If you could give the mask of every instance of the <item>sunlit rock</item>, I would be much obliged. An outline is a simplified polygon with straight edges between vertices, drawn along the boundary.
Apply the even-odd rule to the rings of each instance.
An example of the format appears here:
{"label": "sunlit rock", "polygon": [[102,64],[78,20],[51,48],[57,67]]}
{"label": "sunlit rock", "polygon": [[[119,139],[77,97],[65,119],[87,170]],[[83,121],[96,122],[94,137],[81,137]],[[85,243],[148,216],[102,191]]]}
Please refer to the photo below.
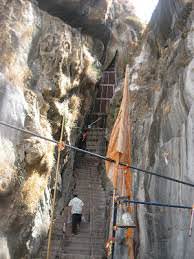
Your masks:
{"label": "sunlit rock", "polygon": [[6,238],[2,236],[0,232],[0,248],[1,246],[0,253],[0,258],[3,259],[11,259],[8,246]]}
{"label": "sunlit rock", "polygon": [[0,168],[0,197],[3,196],[5,196],[11,193],[13,190],[14,185],[15,181],[15,173],[14,169],[7,167],[7,165],[4,165],[4,168]]}

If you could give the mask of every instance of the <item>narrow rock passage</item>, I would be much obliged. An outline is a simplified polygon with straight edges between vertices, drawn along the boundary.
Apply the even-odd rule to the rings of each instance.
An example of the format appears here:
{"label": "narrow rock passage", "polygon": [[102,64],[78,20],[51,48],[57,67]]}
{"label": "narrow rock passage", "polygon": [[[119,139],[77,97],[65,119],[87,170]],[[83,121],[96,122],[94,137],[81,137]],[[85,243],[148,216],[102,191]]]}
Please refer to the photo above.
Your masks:
{"label": "narrow rock passage", "polygon": [[[80,231],[78,235],[72,236],[71,231],[71,224],[68,222],[65,236],[62,231],[64,220],[64,215],[57,215],[54,225],[52,238],[51,255],[51,259],[57,258],[60,259],[100,259],[105,258],[105,211],[106,203],[105,192],[102,186],[101,176],[98,167],[100,160],[91,156],[79,154],[76,163],[77,165],[74,171],[75,183],[76,181],[75,191],[80,199],[84,202],[83,214],[86,222],[82,221]],[[100,130],[94,130],[90,132],[88,143],[88,150],[90,150],[98,153],[102,153],[104,148],[102,142],[104,135],[104,131]],[[41,254],[41,258],[46,258],[46,242]]]}

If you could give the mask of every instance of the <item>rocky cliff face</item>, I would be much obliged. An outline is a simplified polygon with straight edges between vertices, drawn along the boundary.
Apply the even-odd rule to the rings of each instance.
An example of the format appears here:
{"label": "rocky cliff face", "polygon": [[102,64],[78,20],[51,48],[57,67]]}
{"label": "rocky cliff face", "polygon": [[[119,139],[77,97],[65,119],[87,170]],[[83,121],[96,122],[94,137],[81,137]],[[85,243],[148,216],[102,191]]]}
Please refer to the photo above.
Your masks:
{"label": "rocky cliff face", "polygon": [[[85,115],[90,107],[95,85],[101,73],[101,65],[100,61],[103,51],[102,44],[97,40],[93,41],[91,37],[85,35],[81,35],[79,31],[65,24],[60,20],[43,12],[34,4],[29,1],[1,1],[0,8],[1,19],[0,24],[1,29],[0,50],[0,120],[19,127],[23,127],[51,139],[54,138],[58,139],[61,120],[61,115],[65,115],[65,134],[64,139],[67,143],[74,144],[75,139],[71,137],[73,127],[82,124]],[[0,226],[0,248],[4,247],[7,258],[20,258],[25,254],[35,254],[43,236],[47,234],[50,217],[50,185],[55,166],[54,150],[55,148],[53,144],[25,134],[0,126],[0,133],[0,215],[1,219]]]}
{"label": "rocky cliff face", "polygon": [[[134,165],[157,172],[161,174],[194,183],[193,164],[193,110],[193,57],[194,49],[193,36],[194,16],[193,7],[191,1],[175,1],[161,0],[153,16],[142,46],[140,54],[136,57],[134,65],[131,69],[131,81],[130,85],[131,101],[130,107],[131,111],[132,135],[132,160]],[[142,206],[138,206],[137,211],[137,217],[139,226],[138,230],[139,232],[136,249],[137,258],[148,259],[153,258],[176,258],[180,259],[185,258],[189,259],[193,258],[193,253],[194,237],[189,238],[188,232],[190,217],[190,211],[167,208],[158,208]],[[191,206],[193,203],[194,190],[186,186],[170,182],[151,176],[147,176],[141,173],[136,172],[134,175],[135,181],[135,198],[142,200],[160,201],[164,203],[183,204]]]}
{"label": "rocky cliff face", "polygon": [[133,50],[139,39],[142,29],[142,24],[134,14],[133,1],[117,0],[101,0],[97,1],[89,0],[75,0],[71,1],[67,0],[57,1],[51,0],[47,1],[43,0],[38,0],[39,7],[49,13],[62,19],[64,22],[69,24],[74,27],[78,28],[81,32],[89,35],[93,38],[100,40],[103,43],[104,51],[101,61],[104,69],[111,63],[117,51],[117,68],[118,76],[122,77],[126,63],[128,62],[130,56],[133,55]]}
{"label": "rocky cliff face", "polygon": [[[123,43],[136,44],[140,28],[130,19],[126,20],[128,12],[121,3],[116,6],[121,8],[115,12],[113,1],[80,1],[78,6],[76,1],[39,1],[39,8],[36,1],[20,0],[2,0],[0,4],[0,29],[1,33],[0,42],[0,119],[15,126],[28,129],[47,138],[58,140],[60,131],[61,115],[65,116],[65,128],[64,141],[74,145],[76,136],[74,128],[83,124],[84,118],[90,108],[95,86],[101,74],[101,70],[111,62],[117,50],[120,49],[121,74],[125,65],[121,58],[126,49],[122,47]],[[0,215],[1,219],[0,226],[0,258],[3,254],[6,258],[21,258],[25,255],[32,257],[37,253],[43,237],[47,234],[50,218],[51,194],[55,168],[55,147],[52,143],[0,126]],[[61,164],[61,169],[67,159],[67,151],[63,152]],[[119,13],[124,10],[125,14],[119,28]],[[71,172],[66,175],[70,181]],[[118,39],[116,35],[121,35],[121,31],[123,36]],[[76,15],[78,19],[71,19]],[[117,22],[111,23],[117,18]],[[65,181],[64,186],[69,185]],[[60,182],[57,186],[60,190]],[[42,11],[40,7],[48,12]]]}

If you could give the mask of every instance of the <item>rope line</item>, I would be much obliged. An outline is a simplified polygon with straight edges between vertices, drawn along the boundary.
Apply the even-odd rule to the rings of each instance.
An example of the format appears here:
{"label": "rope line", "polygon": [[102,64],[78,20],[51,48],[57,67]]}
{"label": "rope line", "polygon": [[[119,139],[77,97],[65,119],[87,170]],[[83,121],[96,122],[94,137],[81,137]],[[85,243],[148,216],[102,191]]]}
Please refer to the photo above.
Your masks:
{"label": "rope line", "polygon": [[47,138],[35,133],[30,131],[26,129],[20,128],[4,122],[2,121],[0,121],[0,125],[1,125],[17,130],[21,132],[26,133],[28,134],[39,138],[53,143],[58,144],[59,142],[55,140]]}
{"label": "rope line", "polygon": [[[170,177],[166,176],[153,172],[146,170],[133,166],[131,166],[125,163],[121,162],[119,162],[119,165],[123,166],[130,169],[150,175],[158,177],[163,179],[181,184],[192,187],[194,188],[194,184]],[[58,144],[59,142],[55,140],[47,138],[32,132],[28,130],[11,125],[2,121],[0,121],[0,125],[1,125],[26,133],[47,141],[49,141],[53,143]],[[109,162],[116,163],[116,161],[110,158],[97,154],[90,152],[86,150],[80,149],[74,146],[67,144],[65,144],[63,145],[71,149],[88,154]]]}
{"label": "rope line", "polygon": [[171,204],[161,203],[153,201],[147,202],[149,201],[143,201],[133,200],[125,199],[121,201],[121,199],[124,197],[121,197],[117,198],[117,200],[123,203],[126,203],[139,204],[153,206],[163,207],[167,207],[181,209],[187,209],[191,210],[192,208],[192,206],[179,205]]}
{"label": "rope line", "polygon": [[[48,259],[50,258],[51,242],[52,232],[54,216],[55,207],[56,199],[57,188],[58,180],[59,171],[60,157],[61,153],[61,149],[58,145],[57,161],[56,168],[55,183],[54,190],[54,194],[52,204],[51,219],[51,223],[49,233],[48,239],[47,256],[46,258]],[[63,115],[62,121],[60,137],[60,142],[58,143],[61,143],[63,138],[64,126],[64,117]]]}

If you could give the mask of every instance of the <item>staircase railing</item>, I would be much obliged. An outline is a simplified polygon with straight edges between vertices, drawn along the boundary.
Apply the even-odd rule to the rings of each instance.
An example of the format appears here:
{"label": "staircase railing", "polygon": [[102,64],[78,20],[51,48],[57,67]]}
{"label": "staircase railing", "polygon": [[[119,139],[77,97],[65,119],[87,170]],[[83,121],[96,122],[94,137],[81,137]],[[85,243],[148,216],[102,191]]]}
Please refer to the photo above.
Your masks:
{"label": "staircase railing", "polygon": [[[95,250],[97,251],[96,249],[98,233],[98,229],[96,227],[97,222],[96,213],[95,214],[96,210],[95,206],[94,191],[93,193],[94,188],[92,187],[94,178],[93,177],[91,171],[90,174],[91,178],[91,183],[90,202],[90,212],[91,218],[90,223],[91,231],[90,248],[90,259],[95,259]],[[95,232],[96,230],[96,234]]]}
{"label": "staircase railing", "polygon": [[94,255],[94,250],[93,239],[94,223],[94,212],[93,197],[92,179],[92,175],[90,170],[90,253],[91,259]]}
{"label": "staircase railing", "polygon": [[99,118],[93,122],[87,126],[89,127],[87,128],[90,128],[95,124],[103,118]]}

